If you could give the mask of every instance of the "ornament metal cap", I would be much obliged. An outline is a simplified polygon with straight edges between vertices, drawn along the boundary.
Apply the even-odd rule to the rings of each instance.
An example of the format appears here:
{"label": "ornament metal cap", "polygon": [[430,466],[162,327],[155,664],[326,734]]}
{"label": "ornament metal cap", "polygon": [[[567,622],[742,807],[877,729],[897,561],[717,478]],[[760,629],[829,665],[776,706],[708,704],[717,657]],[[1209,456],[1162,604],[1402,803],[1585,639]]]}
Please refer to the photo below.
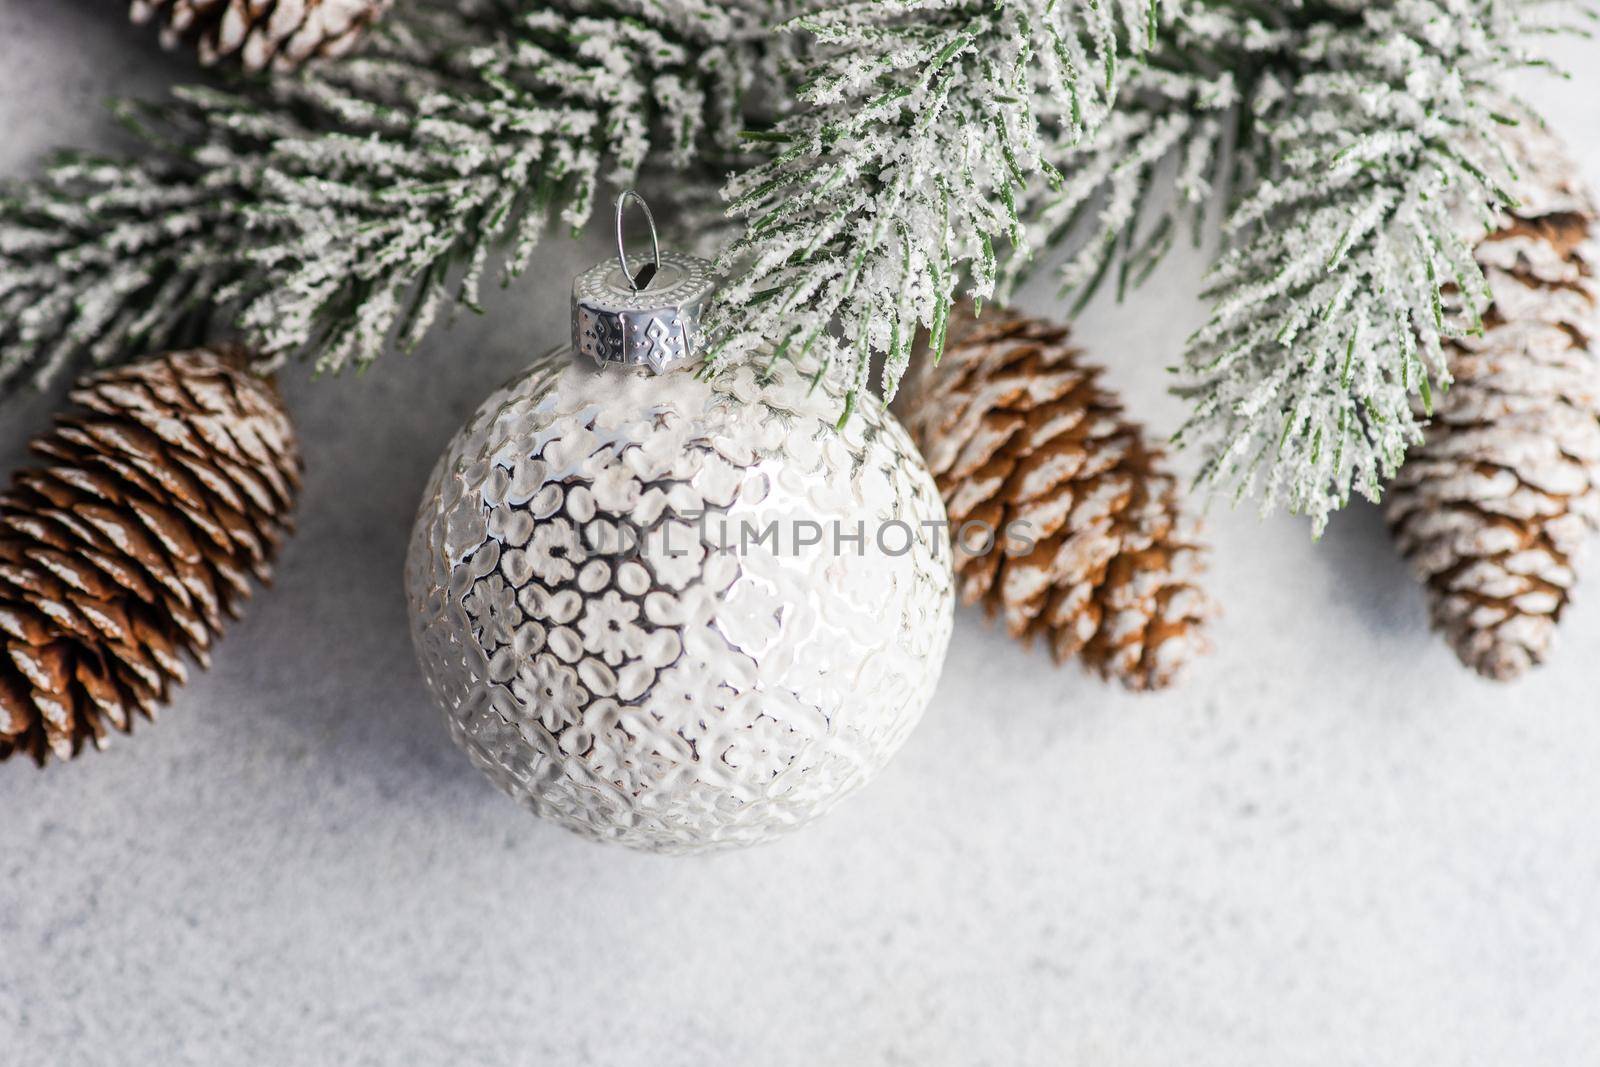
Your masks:
{"label": "ornament metal cap", "polygon": [[[615,363],[630,366],[648,366],[659,374],[693,359],[699,353],[702,317],[716,288],[712,263],[691,255],[660,250],[652,213],[643,198],[631,188],[618,195],[615,214],[617,259],[598,264],[574,278],[572,302],[573,349],[600,365]],[[653,258],[635,273],[629,265],[623,233],[624,212],[630,198],[640,206],[649,225]]]}

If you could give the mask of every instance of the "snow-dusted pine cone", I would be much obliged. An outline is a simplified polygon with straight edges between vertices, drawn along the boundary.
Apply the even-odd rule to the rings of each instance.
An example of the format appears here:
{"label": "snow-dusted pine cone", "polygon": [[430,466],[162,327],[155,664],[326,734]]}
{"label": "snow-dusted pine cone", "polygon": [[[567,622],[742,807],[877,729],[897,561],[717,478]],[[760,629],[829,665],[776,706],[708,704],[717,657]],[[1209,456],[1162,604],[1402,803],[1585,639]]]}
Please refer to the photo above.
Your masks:
{"label": "snow-dusted pine cone", "polygon": [[392,5],[392,0],[131,0],[130,17],[138,25],[157,20],[165,48],[193,47],[204,65],[235,55],[246,70],[291,69],[313,58],[339,56],[352,49],[366,29]]}
{"label": "snow-dusted pine cone", "polygon": [[1600,368],[1592,354],[1597,296],[1593,234],[1595,207],[1574,162],[1553,136],[1529,122],[1508,133],[1523,176],[1515,192],[1521,206],[1477,245],[1476,255],[1494,294],[1483,336],[1460,341],[1449,355],[1454,384],[1438,402],[1424,445],[1412,454],[1391,487],[1387,514],[1398,545],[1427,586],[1431,615],[1462,661],[1486,677],[1508,681],[1546,659],[1577,578],[1578,556],[1600,522]]}
{"label": "snow-dusted pine cone", "polygon": [[250,576],[266,581],[299,486],[300,460],[291,424],[272,387],[244,371],[241,353],[198,350],[167,355],[88,377],[71,396],[82,410],[58,418],[56,428],[32,442],[44,465],[16,473],[11,490],[0,496],[0,762],[20,752],[43,764],[50,755],[70,759],[88,742],[102,747],[111,729],[128,732],[137,713],[148,717],[185,678],[184,651],[204,665],[214,638],[251,592]]}
{"label": "snow-dusted pine cone", "polygon": [[1141,428],[1123,418],[1121,406],[1097,380],[1099,369],[1085,365],[1068,341],[1068,329],[999,309],[988,309],[978,319],[970,302],[952,310],[946,349],[937,367],[923,359],[899,405],[940,486],[955,533],[966,523],[981,523],[956,539],[977,550],[985,546],[985,530],[999,531],[996,550],[982,554],[955,553],[957,577],[965,603],[983,602],[1019,638],[1044,637],[1059,661],[1075,654],[1092,670],[1136,690],[1166,687],[1185,664],[1208,647],[1204,632],[1214,605],[1195,583],[1202,553],[1161,452],[1147,444]]}

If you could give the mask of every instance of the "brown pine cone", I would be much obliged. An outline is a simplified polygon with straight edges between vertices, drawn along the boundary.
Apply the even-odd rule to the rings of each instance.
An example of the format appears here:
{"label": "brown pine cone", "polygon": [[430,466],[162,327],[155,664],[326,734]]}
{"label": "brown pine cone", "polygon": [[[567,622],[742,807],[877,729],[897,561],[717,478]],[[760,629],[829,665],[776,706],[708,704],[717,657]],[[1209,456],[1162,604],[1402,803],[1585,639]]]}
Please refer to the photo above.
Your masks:
{"label": "brown pine cone", "polygon": [[111,729],[129,732],[137,713],[149,718],[185,678],[184,651],[204,666],[213,640],[251,592],[250,576],[266,582],[299,487],[300,461],[292,426],[273,388],[247,372],[242,352],[195,349],[89,376],[71,396],[83,410],[63,416],[31,445],[45,465],[16,473],[11,491],[0,496],[0,761],[22,752],[43,765],[50,755],[70,759],[88,742],[103,748]]}
{"label": "brown pine cone", "polygon": [[367,28],[387,11],[393,0],[131,0],[130,17],[136,25],[158,20],[164,47],[194,47],[202,63],[208,65],[235,55],[248,71],[292,69],[313,58],[341,56],[353,48]]}
{"label": "brown pine cone", "polygon": [[[1097,381],[1100,370],[1082,363],[1064,328],[995,308],[977,318],[970,302],[952,309],[946,349],[937,368],[922,358],[901,402],[905,423],[919,443],[942,491],[955,539],[972,548],[984,548],[985,530],[999,532],[996,549],[982,554],[954,553],[957,576],[965,603],[983,602],[1017,638],[1044,637],[1059,662],[1076,653],[1091,670],[1135,690],[1164,688],[1187,662],[1208,648],[1203,628],[1214,613],[1213,603],[1193,581],[1202,555],[1161,452],[1147,445],[1141,428],[1123,418],[1121,405]],[[964,523],[982,523],[961,537]]]}
{"label": "brown pine cone", "polygon": [[1509,680],[1546,659],[1576,581],[1578,555],[1600,523],[1600,372],[1591,351],[1597,302],[1594,203],[1566,149],[1551,135],[1530,121],[1506,134],[1524,177],[1514,191],[1522,205],[1477,245],[1476,255],[1494,295],[1482,336],[1460,340],[1449,353],[1454,383],[1437,405],[1423,446],[1415,450],[1393,482],[1387,512],[1396,543],[1427,587],[1431,616],[1463,662],[1490,679]]}

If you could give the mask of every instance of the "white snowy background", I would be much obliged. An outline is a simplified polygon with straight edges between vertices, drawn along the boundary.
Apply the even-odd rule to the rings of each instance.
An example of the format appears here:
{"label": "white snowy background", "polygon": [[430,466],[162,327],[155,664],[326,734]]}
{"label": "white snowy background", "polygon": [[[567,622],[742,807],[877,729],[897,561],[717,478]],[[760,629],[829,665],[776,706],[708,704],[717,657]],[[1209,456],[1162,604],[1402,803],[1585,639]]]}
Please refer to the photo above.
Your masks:
{"label": "white snowy background", "polygon": [[[392,1064],[931,1065],[1580,1067],[1600,1053],[1600,574],[1581,592],[1555,663],[1511,688],[1476,681],[1426,628],[1422,596],[1394,555],[1375,508],[1352,506],[1317,545],[1296,519],[1213,508],[1211,586],[1225,607],[1215,652],[1177,693],[1132,698],[1019,648],[963,612],[940,690],[920,730],[878,782],[822,822],[785,842],[738,854],[682,861],[593,846],[531,819],[486,784],[448,740],[421,687],[406,635],[399,573],[413,508],[433,459],[486,392],[566,332],[567,278],[603,249],[554,237],[527,281],[409,357],[389,357],[366,377],[313,383],[301,368],[285,376],[311,465],[300,525],[279,577],[160,723],[70,766],[0,765],[0,1064]],[[0,0],[0,175],[27,175],[50,147],[116,143],[103,98],[158,89],[189,70],[122,25],[120,0]],[[1078,333],[1138,414],[1164,435],[1182,416],[1164,371],[1199,318],[1200,253],[1181,253],[1130,303],[1093,306]],[[1600,44],[1575,42],[1562,51],[1574,82],[1535,81],[1530,89],[1600,182]],[[0,470],[13,467],[57,400],[30,396],[0,412]],[[1036,285],[1018,303],[1050,313],[1052,290]]]}

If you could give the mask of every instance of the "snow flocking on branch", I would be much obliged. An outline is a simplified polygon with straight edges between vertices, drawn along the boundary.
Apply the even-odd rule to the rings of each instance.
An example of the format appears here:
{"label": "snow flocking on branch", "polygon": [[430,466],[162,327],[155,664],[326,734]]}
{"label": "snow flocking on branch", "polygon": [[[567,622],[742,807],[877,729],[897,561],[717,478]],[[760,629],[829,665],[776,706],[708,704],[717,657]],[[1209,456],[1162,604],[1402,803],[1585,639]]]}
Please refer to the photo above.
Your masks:
{"label": "snow flocking on branch", "polygon": [[602,184],[634,182],[647,157],[664,167],[687,167],[712,147],[729,146],[741,125],[740,100],[776,75],[768,26],[779,0],[468,0],[456,5],[416,5],[394,13],[359,56],[225,89],[184,88],[165,104],[132,107],[150,148],[133,159],[64,157],[39,180],[12,184],[0,200],[0,389],[29,373],[41,382],[80,357],[103,363],[236,322],[271,364],[295,353],[310,353],[321,371],[367,365],[389,344],[414,345],[446,305],[477,306],[479,285],[493,250],[509,244],[506,275],[519,274],[552,221],[576,229],[587,220]]}
{"label": "snow flocking on branch", "polygon": [[[1473,328],[1484,290],[1459,220],[1489,217],[1505,173],[1492,138],[1504,74],[1529,60],[1529,31],[1551,27],[1576,6],[1556,0],[1292,0],[1272,5],[1193,2],[1157,6],[930,2],[830,6],[790,24],[818,42],[795,115],[756,136],[773,147],[767,162],[734,176],[723,191],[746,229],[723,257],[735,280],[716,326],[723,360],[773,344],[779,356],[811,355],[867,390],[874,357],[884,357],[880,389],[890,397],[922,328],[937,359],[949,302],[959,290],[984,299],[1025,268],[1038,249],[1068,247],[1063,286],[1091,293],[1116,268],[1119,291],[1147,274],[1172,244],[1178,213],[1197,219],[1220,190],[1238,197],[1207,292],[1214,311],[1183,359],[1195,413],[1179,437],[1204,449],[1204,479],[1310,516],[1317,531],[1354,488],[1374,497],[1416,437],[1432,391],[1445,384],[1440,339]],[[1164,180],[1177,207],[1146,218]],[[1121,57],[1121,77],[1094,79],[1085,73]]]}
{"label": "snow flocking on branch", "polygon": [[0,195],[0,389],[29,375],[41,381],[81,358],[106,363],[236,322],[272,363],[306,353],[325,371],[370,364],[389,344],[413,345],[446,309],[474,306],[494,249],[506,248],[505,277],[518,275],[551,225],[582,226],[605,186],[632,184],[644,173],[680,173],[681,202],[699,208],[721,190],[739,229],[719,257],[728,281],[712,325],[714,360],[792,357],[846,375],[856,395],[893,392],[923,332],[935,359],[956,296],[998,297],[1046,251],[1060,257],[1062,287],[1084,298],[1109,278],[1124,292],[1219,200],[1233,203],[1207,293],[1213,309],[1182,360],[1194,413],[1179,438],[1203,449],[1205,479],[1309,515],[1318,530],[1353,489],[1375,496],[1416,435],[1431,392],[1446,385],[1440,340],[1471,329],[1484,291],[1460,219],[1488,217],[1508,170],[1492,146],[1502,74],[1531,60],[1529,34],[1558,26],[1582,0],[823,0],[465,0],[400,7],[359,56],[264,81],[179,91],[165,106],[127,106],[150,148],[132,159],[65,156],[36,180],[9,184]]}
{"label": "snow flocking on branch", "polygon": [[1285,60],[1263,78],[1251,101],[1253,180],[1225,226],[1227,249],[1209,278],[1210,320],[1192,337],[1185,359],[1194,411],[1179,440],[1202,442],[1206,450],[1202,479],[1260,495],[1263,509],[1281,505],[1308,516],[1317,532],[1354,489],[1376,500],[1428,416],[1434,391],[1449,385],[1440,339],[1474,330],[1487,293],[1468,243],[1501,201],[1509,173],[1493,136],[1505,72],[1526,61],[1522,18],[1533,5],[1482,0],[1413,0],[1365,5],[1346,0],[1322,18],[1293,27]]}
{"label": "snow flocking on branch", "polygon": [[956,289],[964,280],[979,298],[993,295],[1005,249],[1026,247],[1026,202],[1036,187],[1065,181],[1048,157],[1052,148],[1078,142],[1110,114],[1124,53],[1146,47],[1160,20],[1157,0],[896,0],[890,3],[843,3],[808,12],[783,28],[811,39],[815,57],[797,92],[797,112],[753,137],[774,147],[768,160],[731,178],[723,193],[746,228],[721,259],[734,278],[711,325],[717,360],[737,359],[769,344],[782,358],[812,358],[848,377],[856,395],[869,388],[872,356],[884,355],[883,390],[887,399],[908,363],[918,328],[928,327],[937,352]]}

